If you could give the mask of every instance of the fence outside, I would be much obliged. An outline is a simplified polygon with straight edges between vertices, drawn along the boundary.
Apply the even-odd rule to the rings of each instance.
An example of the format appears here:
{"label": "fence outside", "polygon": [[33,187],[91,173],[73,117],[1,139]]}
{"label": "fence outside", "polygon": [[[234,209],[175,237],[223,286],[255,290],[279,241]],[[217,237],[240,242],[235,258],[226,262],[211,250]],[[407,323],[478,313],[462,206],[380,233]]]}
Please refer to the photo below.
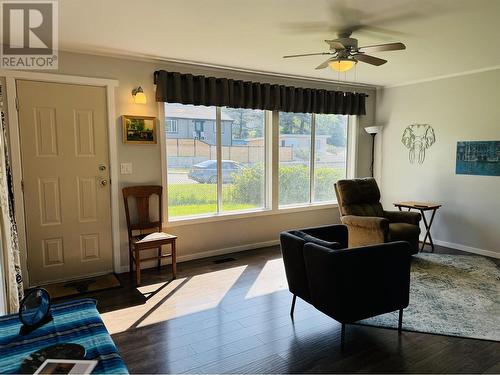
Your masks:
{"label": "fence outside", "polygon": [[[179,163],[179,158],[208,160],[212,160],[216,159],[216,146],[208,144],[202,141],[193,139],[166,139],[167,158],[175,158]],[[263,146],[257,146],[240,145],[236,146],[222,146],[222,155],[223,159],[236,161],[242,163],[255,163],[263,161],[264,153],[261,151]],[[280,161],[293,161],[293,147],[289,146],[279,147],[280,157]]]}

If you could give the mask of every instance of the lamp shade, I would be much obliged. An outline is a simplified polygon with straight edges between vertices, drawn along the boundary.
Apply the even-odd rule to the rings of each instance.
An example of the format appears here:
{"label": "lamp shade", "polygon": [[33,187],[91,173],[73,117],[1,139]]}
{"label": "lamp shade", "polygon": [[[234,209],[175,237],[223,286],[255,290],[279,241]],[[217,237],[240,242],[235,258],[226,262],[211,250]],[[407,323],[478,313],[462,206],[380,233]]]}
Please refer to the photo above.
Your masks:
{"label": "lamp shade", "polygon": [[137,104],[146,104],[147,102],[146,95],[142,92],[138,92],[134,97],[134,102]]}
{"label": "lamp shade", "polygon": [[377,134],[381,132],[383,128],[383,126],[369,126],[371,127],[366,127],[364,128],[367,133],[370,134]]}
{"label": "lamp shade", "polygon": [[348,71],[354,67],[356,63],[356,61],[352,59],[341,58],[339,59],[333,60],[329,62],[329,67],[333,70],[339,72],[344,72]]}
{"label": "lamp shade", "polygon": [[132,95],[134,99],[134,103],[137,104],[145,104],[147,103],[147,99],[146,96],[143,91],[142,87],[135,88],[137,89],[132,90]]}

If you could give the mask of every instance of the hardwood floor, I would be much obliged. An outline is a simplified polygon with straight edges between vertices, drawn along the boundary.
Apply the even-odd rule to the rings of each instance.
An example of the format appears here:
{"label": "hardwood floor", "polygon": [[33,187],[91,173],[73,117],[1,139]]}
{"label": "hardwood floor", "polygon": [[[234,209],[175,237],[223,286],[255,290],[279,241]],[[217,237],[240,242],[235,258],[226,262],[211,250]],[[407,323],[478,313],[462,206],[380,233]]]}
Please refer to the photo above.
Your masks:
{"label": "hardwood floor", "polygon": [[[340,325],[298,298],[293,322],[289,315],[291,296],[288,291],[279,248],[274,247],[178,264],[178,279],[171,282],[165,281],[171,276],[168,268],[145,270],[143,274],[143,287],[135,288],[127,273],[119,276],[124,287],[91,295],[99,301],[98,308],[121,354],[131,373],[229,373],[392,372],[433,373],[450,372],[455,373],[500,372],[500,343],[494,342],[429,334],[406,332],[399,335],[393,330],[353,325],[348,325],[346,331],[346,348],[340,350]],[[465,254],[455,250],[438,247],[435,252]],[[214,260],[229,257],[235,260],[216,264]]]}

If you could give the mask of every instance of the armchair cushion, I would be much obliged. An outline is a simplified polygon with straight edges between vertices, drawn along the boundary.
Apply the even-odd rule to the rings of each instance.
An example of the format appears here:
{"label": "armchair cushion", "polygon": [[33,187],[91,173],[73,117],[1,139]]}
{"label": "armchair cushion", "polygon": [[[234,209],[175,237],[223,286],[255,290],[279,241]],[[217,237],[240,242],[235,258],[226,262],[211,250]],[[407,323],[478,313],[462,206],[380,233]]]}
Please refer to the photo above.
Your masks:
{"label": "armchair cushion", "polygon": [[302,238],[306,243],[314,243],[333,250],[336,250],[344,248],[339,242],[332,242],[321,239],[308,234],[302,231],[291,231],[290,233],[297,236],[298,237]]}
{"label": "armchair cushion", "polygon": [[390,223],[405,223],[409,224],[418,225],[421,219],[421,214],[417,212],[403,211],[384,211],[384,217],[388,219]]}
{"label": "armchair cushion", "polygon": [[359,227],[366,229],[373,230],[378,230],[384,232],[388,230],[389,221],[382,217],[364,216],[360,216],[348,215],[346,216],[342,216],[341,219],[342,223],[348,226]]}

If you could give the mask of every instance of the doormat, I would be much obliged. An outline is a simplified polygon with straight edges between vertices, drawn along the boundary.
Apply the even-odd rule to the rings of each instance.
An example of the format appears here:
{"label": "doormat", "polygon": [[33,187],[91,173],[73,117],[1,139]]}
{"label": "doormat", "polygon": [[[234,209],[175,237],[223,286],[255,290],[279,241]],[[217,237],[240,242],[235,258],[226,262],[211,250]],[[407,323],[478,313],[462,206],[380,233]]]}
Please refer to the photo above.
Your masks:
{"label": "doormat", "polygon": [[121,287],[121,283],[114,273],[90,278],[58,283],[50,284],[43,286],[49,293],[52,299],[79,295],[87,293],[101,291]]}

